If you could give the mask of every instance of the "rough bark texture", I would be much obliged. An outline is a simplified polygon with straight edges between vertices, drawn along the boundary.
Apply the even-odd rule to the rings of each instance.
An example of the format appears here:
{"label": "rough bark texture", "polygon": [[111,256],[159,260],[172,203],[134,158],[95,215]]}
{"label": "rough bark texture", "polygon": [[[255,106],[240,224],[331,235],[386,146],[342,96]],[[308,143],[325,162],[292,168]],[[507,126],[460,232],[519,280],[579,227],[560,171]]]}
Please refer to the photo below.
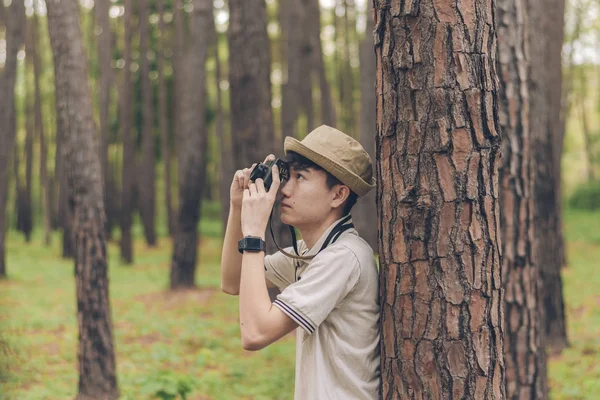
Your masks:
{"label": "rough bark texture", "polygon": [[96,141],[90,90],[87,79],[87,58],[84,50],[79,18],[77,0],[47,0],[49,34],[54,57],[54,67],[56,78],[56,96],[57,118],[61,120],[60,126],[64,127],[62,153],[74,210],[73,226],[75,247],[75,267],[79,336],[79,392],[76,399],[99,400],[115,399],[119,396],[117,384],[108,287],[106,241],[104,227],[105,221],[101,167]]}
{"label": "rough bark texture", "polygon": [[212,2],[208,0],[194,0],[190,26],[189,46],[180,64],[183,81],[187,86],[177,94],[181,100],[178,104],[179,136],[180,143],[179,166],[180,171],[179,192],[179,208],[176,231],[174,237],[174,247],[171,268],[170,287],[174,289],[194,286],[198,241],[198,224],[200,217],[201,202],[206,173],[207,130],[205,120],[205,65],[208,44],[207,37],[212,16]]}
{"label": "rough bark texture", "polygon": [[[530,47],[531,61],[531,84],[530,88],[531,110],[531,136],[534,158],[534,229],[536,233],[533,245],[534,260],[540,267],[545,323],[545,344],[555,351],[559,351],[567,345],[566,328],[560,269],[562,258],[560,247],[562,241],[560,231],[557,201],[558,180],[555,151],[556,141],[554,137],[556,131],[552,124],[556,122],[551,113],[560,113],[560,109],[552,109],[551,92],[550,86],[560,85],[560,80],[552,71],[560,67],[560,60],[552,56],[561,47],[561,43],[554,43],[549,34],[554,29],[559,29],[555,25],[556,21],[550,18],[554,13],[548,3],[541,0],[528,0],[527,9],[530,20],[532,43],[535,43]],[[558,66],[549,64],[559,62]]]}
{"label": "rough bark texture", "polygon": [[[374,136],[376,121],[375,71],[376,71],[373,35],[373,31],[374,25],[372,3],[368,3],[370,4],[367,11],[367,24],[364,38],[360,45],[360,71],[361,97],[360,120],[360,142],[371,157],[374,162],[375,159],[375,140]],[[375,197],[375,190],[373,190],[364,197],[359,199],[352,213],[354,222],[358,231],[363,238],[367,241],[374,251],[377,251],[377,217]]]}
{"label": "rough bark texture", "polygon": [[168,45],[165,39],[167,28],[164,18],[164,5],[163,0],[157,0],[157,5],[159,17],[159,25],[161,49],[157,53],[158,91],[158,115],[161,144],[161,155],[163,164],[164,194],[167,219],[167,225],[169,234],[174,233],[174,226],[171,190],[171,156],[168,131],[167,98],[167,90],[164,75],[164,59],[165,57],[163,49]]}
{"label": "rough bark texture", "polygon": [[[268,153],[281,154],[282,148],[276,148],[271,104],[270,59],[270,45],[266,30],[267,22],[266,5],[263,0],[231,0],[229,4],[230,14],[228,37],[230,60],[229,69],[231,128],[233,147],[233,154],[237,169],[242,169],[256,162],[262,162]],[[290,244],[289,232],[281,222],[279,209],[277,205],[273,212],[273,230],[279,245],[283,247]],[[269,235],[267,239],[267,252],[271,253],[277,250]]]}
{"label": "rough bark texture", "polygon": [[125,263],[130,265],[133,261],[133,256],[132,235],[131,231],[132,223],[135,169],[135,159],[134,140],[132,132],[133,116],[133,90],[130,71],[131,61],[132,23],[131,19],[133,5],[132,0],[124,0],[124,47],[123,56],[124,62],[120,104],[121,137],[123,146],[122,159],[122,179],[120,220],[121,236],[120,242],[121,260]]}
{"label": "rough bark texture", "polygon": [[515,400],[541,400],[547,398],[545,350],[542,343],[543,310],[538,301],[541,283],[538,267],[532,255],[534,237],[533,212],[533,175],[530,131],[529,82],[529,24],[525,0],[498,0],[496,19],[498,41],[500,93],[499,98],[499,118],[502,135],[502,161],[499,169],[502,241],[502,273],[505,290],[505,332],[504,349],[506,368],[506,384],[507,398]]}
{"label": "rough bark texture", "polygon": [[149,4],[147,0],[138,0],[139,18],[140,52],[140,93],[142,104],[142,125],[141,129],[142,143],[142,167],[140,171],[138,203],[146,241],[149,246],[156,246],[155,218],[155,182],[156,178],[155,165],[155,150],[153,130],[153,97],[152,86],[150,80],[150,63],[148,58],[149,24]]}
{"label": "rough bark texture", "polygon": [[[0,278],[6,278],[5,242],[6,224],[6,209],[8,198],[10,161],[14,148],[16,130],[15,99],[14,91],[16,78],[17,62],[17,54],[25,39],[24,25],[25,21],[25,11],[23,2],[16,1],[11,3],[5,14],[5,25],[6,55],[4,68],[0,72],[0,117],[0,158]],[[0,5],[3,10],[5,5]]]}
{"label": "rough bark texture", "polygon": [[382,342],[381,366],[383,399],[505,399],[503,344],[504,308],[502,302],[498,184],[500,145],[497,102],[496,47],[493,0],[477,0],[459,3],[446,0],[433,0],[405,3],[377,0],[375,26],[377,117],[377,193],[380,237]]}

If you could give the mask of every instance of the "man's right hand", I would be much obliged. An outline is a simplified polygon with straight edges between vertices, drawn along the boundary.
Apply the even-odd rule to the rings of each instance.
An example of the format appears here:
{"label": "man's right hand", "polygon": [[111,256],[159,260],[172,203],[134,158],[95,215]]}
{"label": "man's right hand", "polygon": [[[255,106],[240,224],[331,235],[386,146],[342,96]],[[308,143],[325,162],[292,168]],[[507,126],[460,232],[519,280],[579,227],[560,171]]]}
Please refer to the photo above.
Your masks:
{"label": "man's right hand", "polygon": [[[256,164],[255,162],[251,167],[236,171],[234,175],[232,183],[230,189],[230,202],[232,206],[241,209],[243,196],[243,191],[249,187],[250,181],[249,177]],[[269,154],[262,163],[265,163],[270,160],[274,160],[275,158],[274,154]]]}

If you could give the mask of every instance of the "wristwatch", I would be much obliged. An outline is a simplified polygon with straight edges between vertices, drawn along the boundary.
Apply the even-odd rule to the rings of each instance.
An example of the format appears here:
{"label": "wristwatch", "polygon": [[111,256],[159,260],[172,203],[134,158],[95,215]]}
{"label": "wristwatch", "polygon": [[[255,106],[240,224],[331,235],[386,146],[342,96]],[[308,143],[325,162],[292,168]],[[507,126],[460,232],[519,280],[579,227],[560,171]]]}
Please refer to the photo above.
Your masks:
{"label": "wristwatch", "polygon": [[266,243],[262,238],[254,236],[246,236],[238,242],[238,251],[243,254],[244,251],[253,252],[258,252],[266,250]]}

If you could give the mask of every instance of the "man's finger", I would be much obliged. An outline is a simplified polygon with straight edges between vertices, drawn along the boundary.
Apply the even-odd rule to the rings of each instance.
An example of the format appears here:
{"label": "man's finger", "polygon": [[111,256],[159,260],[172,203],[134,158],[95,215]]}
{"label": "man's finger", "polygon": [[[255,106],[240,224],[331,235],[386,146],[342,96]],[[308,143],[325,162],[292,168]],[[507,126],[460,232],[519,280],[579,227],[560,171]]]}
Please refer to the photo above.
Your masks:
{"label": "man's finger", "polygon": [[257,191],[257,193],[265,193],[265,191],[264,182],[262,178],[258,178],[257,180],[256,178],[255,184]]}
{"label": "man's finger", "polygon": [[272,183],[270,188],[269,193],[273,193],[275,196],[278,191],[281,182],[280,180],[279,169],[275,164],[272,168]]}
{"label": "man's finger", "polygon": [[265,163],[270,160],[274,160],[275,158],[276,157],[272,154],[269,154],[265,159],[263,163]]}
{"label": "man's finger", "polygon": [[251,183],[249,186],[250,195],[252,196],[257,194],[257,187],[256,183]]}

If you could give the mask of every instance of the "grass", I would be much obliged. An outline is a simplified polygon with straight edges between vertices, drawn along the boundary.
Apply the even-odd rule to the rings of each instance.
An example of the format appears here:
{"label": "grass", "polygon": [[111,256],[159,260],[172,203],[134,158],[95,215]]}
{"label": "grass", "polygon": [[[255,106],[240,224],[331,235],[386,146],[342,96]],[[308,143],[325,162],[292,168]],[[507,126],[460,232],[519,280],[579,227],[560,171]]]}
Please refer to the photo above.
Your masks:
{"label": "grass", "polygon": [[[201,240],[196,290],[171,293],[167,291],[171,245],[169,238],[162,238],[155,249],[148,249],[141,239],[141,230],[136,226],[135,266],[120,265],[117,243],[109,244],[110,290],[119,386],[123,399],[173,398],[178,391],[189,392],[187,399],[291,399],[294,385],[294,340],[291,336],[257,353],[242,350],[237,319],[237,298],[219,293],[220,225],[215,222],[202,223],[201,231],[206,233]],[[0,282],[0,332],[7,346],[0,344],[0,400],[72,399],[77,390],[77,328],[73,262],[59,258],[59,236],[55,235],[50,249],[42,245],[41,233],[37,232],[31,244],[26,244],[20,236],[11,231],[7,250],[10,280]],[[565,234],[568,241],[569,268],[564,271],[564,279],[570,347],[549,362],[549,380],[553,400],[596,399],[600,389],[600,280],[596,268],[600,255],[600,213],[593,214],[568,211],[565,217]]]}

